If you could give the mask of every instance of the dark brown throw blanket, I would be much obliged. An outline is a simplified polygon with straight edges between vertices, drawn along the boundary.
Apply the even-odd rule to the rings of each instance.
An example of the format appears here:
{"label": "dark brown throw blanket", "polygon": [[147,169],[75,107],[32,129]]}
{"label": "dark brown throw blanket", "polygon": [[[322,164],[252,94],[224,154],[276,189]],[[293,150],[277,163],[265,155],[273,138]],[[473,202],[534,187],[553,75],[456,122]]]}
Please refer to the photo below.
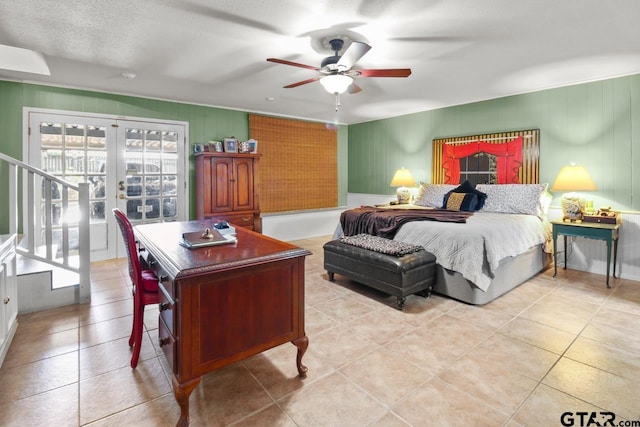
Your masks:
{"label": "dark brown throw blanket", "polygon": [[345,211],[341,214],[340,221],[344,235],[351,236],[363,233],[382,237],[392,239],[402,224],[411,221],[437,221],[444,222],[465,223],[467,218],[474,214],[472,212],[443,210],[445,209],[422,210],[418,209],[414,210],[402,209],[384,209],[367,206],[356,208]]}

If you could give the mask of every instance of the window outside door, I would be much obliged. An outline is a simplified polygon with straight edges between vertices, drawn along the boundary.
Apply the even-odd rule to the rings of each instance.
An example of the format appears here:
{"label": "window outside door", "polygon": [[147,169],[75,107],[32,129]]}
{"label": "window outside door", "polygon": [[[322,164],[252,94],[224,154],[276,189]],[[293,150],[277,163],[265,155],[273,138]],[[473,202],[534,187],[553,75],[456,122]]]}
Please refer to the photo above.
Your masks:
{"label": "window outside door", "polygon": [[[125,212],[134,225],[154,222],[184,220],[188,217],[186,196],[185,149],[186,124],[164,123],[149,121],[116,120],[108,117],[97,117],[31,112],[29,116],[29,126],[31,130],[29,141],[29,163],[67,181],[75,183],[86,182],[90,183],[90,215],[91,261],[127,256],[119,235],[119,230],[111,211],[116,207]],[[54,242],[61,239],[63,220],[69,223],[70,247],[73,251],[78,229],[77,214],[77,194],[70,194],[68,214],[63,218],[60,214],[60,196],[52,187]],[[44,193],[36,210],[39,220],[37,224],[36,245],[44,240],[44,218],[40,213],[44,205]]]}

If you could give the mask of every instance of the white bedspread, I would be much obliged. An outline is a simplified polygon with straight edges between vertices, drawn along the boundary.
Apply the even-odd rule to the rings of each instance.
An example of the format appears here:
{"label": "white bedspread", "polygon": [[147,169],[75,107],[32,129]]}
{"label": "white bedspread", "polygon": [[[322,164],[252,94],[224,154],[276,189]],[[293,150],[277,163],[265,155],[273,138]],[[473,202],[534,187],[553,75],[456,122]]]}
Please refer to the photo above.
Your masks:
{"label": "white bedspread", "polygon": [[457,271],[483,291],[486,291],[502,258],[519,255],[535,245],[544,243],[548,235],[548,227],[537,217],[531,215],[476,212],[465,224],[430,221],[414,221],[401,226],[393,240],[420,245],[436,256],[438,264],[447,269]]}

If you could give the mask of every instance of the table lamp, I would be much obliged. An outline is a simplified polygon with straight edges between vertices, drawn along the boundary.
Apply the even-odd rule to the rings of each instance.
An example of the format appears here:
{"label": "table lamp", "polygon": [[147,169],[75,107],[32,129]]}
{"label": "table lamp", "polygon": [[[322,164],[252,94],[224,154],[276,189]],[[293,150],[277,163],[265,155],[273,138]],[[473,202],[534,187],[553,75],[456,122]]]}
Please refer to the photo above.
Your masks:
{"label": "table lamp", "polygon": [[592,191],[597,190],[597,187],[584,167],[575,165],[575,163],[571,163],[570,166],[565,166],[561,169],[554,182],[551,188],[552,191],[569,191],[563,195],[562,204],[563,220],[568,221],[576,221],[582,219],[584,207],[584,202],[575,191]]}
{"label": "table lamp", "polygon": [[411,194],[408,187],[412,187],[416,185],[414,180],[409,170],[403,167],[397,170],[394,175],[390,184],[391,187],[399,187],[396,192],[398,204],[405,204],[409,203]]}

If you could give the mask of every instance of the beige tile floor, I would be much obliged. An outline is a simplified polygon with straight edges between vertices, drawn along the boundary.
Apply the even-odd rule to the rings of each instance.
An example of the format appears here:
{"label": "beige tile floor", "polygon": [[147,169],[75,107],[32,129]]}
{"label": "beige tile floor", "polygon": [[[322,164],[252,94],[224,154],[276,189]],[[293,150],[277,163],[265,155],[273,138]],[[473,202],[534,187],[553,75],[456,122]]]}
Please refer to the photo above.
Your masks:
{"label": "beige tile floor", "polygon": [[[404,313],[394,309],[394,299],[337,276],[335,283],[330,283],[322,266],[324,237],[295,242],[313,251],[306,264],[306,329],[311,343],[303,362],[310,368],[306,380],[297,378],[294,345],[284,345],[207,375],[191,395],[192,426],[558,426],[563,412],[613,412],[619,420],[640,420],[640,282],[612,279],[612,289],[605,288],[604,276],[565,270],[553,279],[551,268],[485,307],[471,306],[437,295],[427,300],[417,296],[409,296]],[[18,332],[0,371],[0,426],[174,426],[180,412],[171,391],[170,371],[157,345],[157,307],[149,307],[145,315],[145,340],[138,369],[129,368],[130,351],[127,342],[132,320],[132,306],[125,259],[92,264],[92,303],[20,316]]]}

